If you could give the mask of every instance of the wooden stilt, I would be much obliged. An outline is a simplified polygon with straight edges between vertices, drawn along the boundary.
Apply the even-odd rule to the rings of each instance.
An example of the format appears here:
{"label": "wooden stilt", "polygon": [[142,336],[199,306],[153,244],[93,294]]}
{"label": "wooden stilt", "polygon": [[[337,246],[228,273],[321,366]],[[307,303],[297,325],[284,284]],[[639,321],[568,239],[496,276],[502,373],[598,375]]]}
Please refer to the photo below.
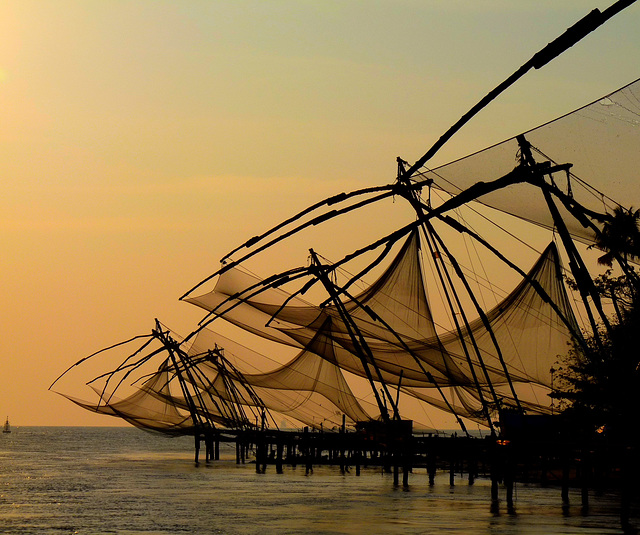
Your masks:
{"label": "wooden stilt", "polygon": [[309,433],[309,428],[305,426],[303,433],[303,451],[305,458],[305,474],[308,475],[313,472],[312,449],[310,444]]}
{"label": "wooden stilt", "polygon": [[498,480],[495,473],[494,472],[491,476],[491,501],[497,503],[499,499],[498,494]]}
{"label": "wooden stilt", "polygon": [[382,451],[378,454],[382,457],[384,465],[383,464],[383,469],[385,473],[392,473],[392,456],[391,452],[387,450],[388,451]]}
{"label": "wooden stilt", "polygon": [[588,459],[589,455],[589,451],[583,451],[580,465],[581,477],[581,503],[583,512],[587,512],[589,508],[589,495],[588,491],[589,479],[589,461]]}
{"label": "wooden stilt", "polygon": [[339,445],[340,466],[340,470],[341,474],[344,474],[346,469],[345,449],[346,435],[346,417],[343,413],[342,418],[342,425],[340,430]]}
{"label": "wooden stilt", "polygon": [[267,462],[269,455],[268,457],[267,450],[267,446],[264,442],[262,448],[262,456],[261,473],[264,474],[266,473]]}
{"label": "wooden stilt", "polygon": [[204,437],[205,445],[205,462],[208,463],[212,458],[210,435],[208,431],[205,431]]}
{"label": "wooden stilt", "polygon": [[406,489],[409,485],[409,474],[411,470],[410,461],[410,456],[406,450],[403,453],[403,487]]}
{"label": "wooden stilt", "polygon": [[281,440],[279,440],[277,444],[276,461],[276,473],[278,474],[282,474],[283,472],[283,450],[284,446]]}
{"label": "wooden stilt", "polygon": [[263,447],[261,443],[261,440],[258,438],[256,442],[255,449],[255,462],[256,474],[260,474],[261,472],[261,465],[263,453],[262,454],[262,449]]}
{"label": "wooden stilt", "polygon": [[408,435],[404,437],[403,444],[402,452],[403,460],[403,487],[406,489],[409,485],[409,474],[412,470],[413,447],[412,436],[410,432]]}
{"label": "wooden stilt", "polygon": [[490,460],[491,494],[492,510],[496,510],[498,506],[499,502],[498,489],[499,473],[498,466],[498,458],[497,446],[494,441],[491,446],[490,454]]}
{"label": "wooden stilt", "polygon": [[389,453],[392,461],[393,475],[393,484],[396,488],[399,484],[399,458],[398,460],[399,455],[397,449],[393,453]]}
{"label": "wooden stilt", "polygon": [[515,511],[514,504],[513,496],[514,490],[514,475],[512,471],[512,467],[508,466],[505,472],[505,476],[504,480],[506,489],[506,494],[507,510],[511,513]]}
{"label": "wooden stilt", "polygon": [[621,488],[620,517],[621,527],[624,533],[630,533],[632,530],[630,523],[631,500],[632,494],[632,479],[631,468],[632,464],[631,459],[632,455],[631,454],[630,448],[625,448],[622,454],[621,479]]}
{"label": "wooden stilt", "polygon": [[540,456],[540,486],[544,487],[548,486],[547,459],[546,454],[543,452]]}
{"label": "wooden stilt", "polygon": [[454,457],[452,452],[450,457],[449,464],[449,483],[452,488],[455,484],[455,462]]}
{"label": "wooden stilt", "polygon": [[502,454],[503,478],[506,489],[506,494],[507,510],[510,514],[515,512],[513,494],[514,494],[515,472],[515,458],[514,460],[515,453],[513,444],[509,443],[502,447]]}
{"label": "wooden stilt", "polygon": [[570,473],[569,456],[568,452],[565,452],[562,457],[562,467],[561,498],[564,505],[569,505],[569,477]]}
{"label": "wooden stilt", "polygon": [[435,482],[436,468],[437,464],[436,460],[436,456],[434,452],[428,453],[427,462],[427,469],[429,480],[429,486],[434,486]]}
{"label": "wooden stilt", "polygon": [[474,485],[477,472],[477,460],[474,452],[471,452],[469,456],[468,463],[468,483],[470,486]]}

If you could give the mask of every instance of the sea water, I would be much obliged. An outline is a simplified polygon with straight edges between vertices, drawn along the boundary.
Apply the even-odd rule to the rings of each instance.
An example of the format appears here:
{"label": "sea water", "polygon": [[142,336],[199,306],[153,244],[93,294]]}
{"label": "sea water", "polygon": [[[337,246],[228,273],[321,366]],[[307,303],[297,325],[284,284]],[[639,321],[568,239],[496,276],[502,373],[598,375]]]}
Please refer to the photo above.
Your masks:
{"label": "sea water", "polygon": [[222,447],[221,460],[196,466],[193,460],[193,440],[187,437],[170,438],[149,434],[133,428],[21,427],[0,436],[0,533],[21,534],[340,534],[412,534],[435,533],[458,534],[597,534],[620,533],[618,498],[613,495],[592,496],[588,513],[582,511],[578,491],[570,493],[570,506],[563,508],[559,488],[541,488],[536,485],[516,485],[515,512],[507,513],[503,488],[498,512],[491,508],[489,482],[480,478],[472,487],[460,476],[451,488],[448,473],[439,474],[432,488],[424,469],[417,469],[411,474],[408,489],[394,488],[392,476],[370,467],[355,477],[355,469],[344,475],[335,467],[314,467],[313,473],[306,476],[304,466],[286,467],[281,475],[270,465],[266,474],[256,474],[254,464],[235,465],[233,444]]}

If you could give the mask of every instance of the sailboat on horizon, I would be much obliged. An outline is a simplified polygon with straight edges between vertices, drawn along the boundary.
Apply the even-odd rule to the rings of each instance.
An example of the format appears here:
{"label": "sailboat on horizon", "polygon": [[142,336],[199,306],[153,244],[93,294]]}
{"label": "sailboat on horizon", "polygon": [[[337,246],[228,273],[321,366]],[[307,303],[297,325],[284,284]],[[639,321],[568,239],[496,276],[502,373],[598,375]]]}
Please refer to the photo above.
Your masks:
{"label": "sailboat on horizon", "polygon": [[3,433],[11,433],[11,429],[8,417],[7,415],[5,422],[3,426]]}

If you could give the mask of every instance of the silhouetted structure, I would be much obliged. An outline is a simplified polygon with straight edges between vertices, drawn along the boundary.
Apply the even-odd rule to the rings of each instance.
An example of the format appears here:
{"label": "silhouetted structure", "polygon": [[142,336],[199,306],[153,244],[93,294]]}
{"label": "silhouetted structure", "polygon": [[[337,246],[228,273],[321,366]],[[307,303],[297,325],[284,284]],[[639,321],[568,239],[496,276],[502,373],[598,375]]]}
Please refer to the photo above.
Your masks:
{"label": "silhouetted structure", "polygon": [[[432,480],[436,469],[446,467],[452,476],[466,466],[470,485],[482,473],[492,478],[492,499],[497,500],[497,482],[505,483],[508,507],[513,508],[513,481],[534,476],[544,482],[556,476],[565,490],[573,472],[586,490],[595,481],[611,481],[620,464],[603,462],[611,453],[595,444],[575,441],[552,413],[553,366],[572,344],[579,351],[584,342],[565,284],[560,249],[579,290],[581,308],[593,333],[608,322],[605,307],[576,244],[597,244],[617,204],[603,193],[610,176],[631,184],[640,165],[640,81],[636,81],[570,114],[462,159],[433,169],[423,167],[441,145],[467,120],[527,70],[540,67],[631,2],[622,0],[601,14],[597,9],[536,55],[467,114],[412,166],[398,157],[398,175],[392,184],[342,193],[319,202],[250,240],[224,257],[221,268],[181,298],[208,311],[198,328],[181,340],[158,322],[152,334],[127,341],[145,340],[116,369],[89,381],[98,395],[97,404],[68,398],[87,409],[122,418],[139,427],[163,433],[194,435],[198,462],[201,440],[205,440],[207,461],[218,457],[220,440],[235,441],[238,462],[246,462],[248,449],[255,452],[256,471],[263,472],[268,464],[304,464],[309,474],[316,463],[338,464],[343,472],[350,466],[378,465],[393,471],[396,485],[402,469],[405,486],[412,467],[425,466]],[[399,196],[409,205],[407,223],[331,262],[310,248],[309,262],[259,279],[243,268],[246,262],[307,229]],[[473,228],[461,213],[476,201],[553,231],[555,238],[531,266],[521,267],[492,237]],[[493,306],[485,306],[478,274],[465,265],[454,248],[457,242],[470,243],[519,275],[521,282]],[[263,373],[250,372],[248,364],[260,360],[260,354],[211,330],[211,323],[226,321],[250,333],[299,351],[288,363]],[[404,407],[424,404],[454,414],[464,437],[424,437],[416,434]],[[431,307],[428,292],[440,294],[451,328],[445,329]],[[489,428],[489,439],[469,439],[467,423],[475,422]],[[297,431],[281,431],[275,423],[282,418],[296,423]],[[121,397],[116,393],[134,378],[135,393]],[[319,288],[323,297],[314,305],[303,298]],[[603,166],[588,183],[578,173],[593,172],[597,161]],[[374,282],[356,292],[356,283],[376,273]],[[215,287],[197,296],[193,292],[215,278]],[[624,257],[615,258],[625,272],[632,271]],[[143,373],[158,357],[162,363]],[[353,380],[368,387],[356,391]]]}

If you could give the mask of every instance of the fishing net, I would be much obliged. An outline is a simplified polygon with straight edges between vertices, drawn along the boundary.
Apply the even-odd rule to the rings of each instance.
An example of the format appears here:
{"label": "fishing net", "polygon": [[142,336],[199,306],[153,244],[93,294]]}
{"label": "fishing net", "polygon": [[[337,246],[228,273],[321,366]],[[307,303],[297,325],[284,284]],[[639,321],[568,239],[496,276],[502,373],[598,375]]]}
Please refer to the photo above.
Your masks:
{"label": "fishing net", "polygon": [[169,372],[169,364],[166,360],[160,366],[157,372],[147,379],[133,394],[121,399],[112,392],[96,387],[92,388],[99,401],[95,403],[90,403],[62,393],[66,398],[87,410],[101,414],[118,417],[137,427],[165,434],[174,435],[192,434],[194,426],[191,415],[183,410],[186,404],[184,400],[171,394],[170,389],[170,382],[175,374]]}
{"label": "fishing net", "polygon": [[[370,415],[352,392],[340,368],[326,359],[321,358],[319,354],[329,354],[332,350],[333,342],[326,336],[325,329],[321,328],[307,346],[289,362],[265,373],[254,373],[230,374],[225,377],[206,360],[197,366],[208,382],[196,385],[208,393],[214,393],[228,398],[228,381],[233,381],[237,385],[234,391],[240,392],[249,385],[261,404],[268,409],[312,427],[340,425],[343,413],[353,423],[370,419]],[[203,329],[198,332],[189,353],[197,353],[216,346],[224,347],[225,355],[233,355],[235,360],[246,368],[250,362],[265,358],[253,351],[209,329]],[[247,405],[255,405],[257,400],[244,395],[238,402]]]}
{"label": "fishing net", "polygon": [[[535,161],[548,161],[558,164],[572,163],[570,173],[556,173],[553,178],[559,188],[589,210],[609,214],[619,202],[627,207],[640,205],[640,184],[638,177],[640,160],[640,80],[636,80],[621,89],[548,123],[524,133],[525,138],[531,144]],[[477,182],[490,182],[511,172],[516,165],[520,150],[518,140],[514,137],[493,146],[455,161],[424,172],[421,177],[434,179],[434,186],[455,196]],[[554,224],[542,195],[528,184],[517,184],[482,196],[480,202],[520,218],[551,229]],[[564,210],[563,215],[573,235],[583,241],[593,242],[593,231],[582,226]]]}
{"label": "fishing net", "polygon": [[[432,249],[438,237],[431,226],[472,200],[552,230],[563,220],[574,239],[590,244],[619,199],[628,204],[640,204],[640,185],[636,177],[640,163],[640,80],[556,120],[474,154],[415,176],[413,181],[342,194],[320,202],[238,248],[250,251],[234,261],[228,254],[212,291],[184,299],[210,312],[200,327],[179,344],[164,338],[165,349],[172,355],[142,381],[131,396],[115,396],[115,389],[94,388],[100,402],[92,404],[68,398],[89,410],[122,418],[136,426],[171,434],[192,433],[203,425],[242,428],[257,422],[264,410],[312,427],[339,426],[343,414],[351,424],[382,417],[385,412],[377,391],[385,389],[387,399],[405,397],[485,424],[488,412],[516,406],[529,413],[549,413],[554,364],[582,340],[564,283],[560,255],[552,242],[527,272],[514,265],[522,280],[494,306],[479,306],[452,253]],[[398,194],[406,198],[415,210],[415,221],[348,255],[336,265],[313,263],[262,280],[242,268],[246,259],[299,232]],[[218,317],[258,337],[299,350],[292,360],[257,374],[245,365],[262,356],[204,327]],[[352,281],[339,285],[336,266],[383,247],[376,261],[358,271],[366,274],[394,250],[388,266],[363,290],[352,293]],[[440,281],[450,303],[453,327],[445,330],[435,321],[428,295],[434,291],[424,275],[427,265],[458,274],[455,282]],[[319,280],[327,292],[326,302],[312,305],[301,296]],[[436,187],[447,195],[439,206],[423,201],[419,191]],[[365,402],[363,392],[355,392],[350,383],[354,378],[367,385],[378,403]],[[290,292],[283,289],[294,279],[305,285]],[[559,215],[554,216],[548,192],[553,190]],[[450,218],[449,225],[459,232],[469,232]],[[475,239],[489,249],[493,246],[476,234]],[[466,294],[464,307],[456,294]],[[237,360],[233,365],[224,354]]]}
{"label": "fishing net", "polygon": [[[261,294],[251,299],[242,299],[244,284],[254,288],[258,281],[250,275],[234,269],[224,274],[213,291],[187,301],[219,314],[223,318],[251,332],[267,338],[303,348],[301,355],[315,355],[309,360],[298,359],[290,372],[287,365],[278,373],[285,378],[279,387],[294,390],[321,386],[309,384],[319,357],[333,365],[335,376],[325,376],[322,385],[328,398],[336,401],[346,382],[334,391],[326,390],[327,383],[336,385],[339,368],[366,379],[371,374],[375,381],[398,388],[425,401],[433,399],[422,390],[453,386],[471,390],[480,388],[488,395],[490,385],[496,390],[510,382],[551,386],[551,369],[559,356],[568,353],[570,342],[579,332],[563,283],[559,256],[553,243],[546,249],[522,282],[504,299],[486,314],[486,319],[475,319],[456,331],[437,333],[431,316],[423,276],[419,233],[413,232],[406,240],[386,271],[368,288],[356,296],[344,299],[344,305],[370,351],[370,359],[362,359],[343,317],[332,304],[324,307],[305,305],[300,301],[288,306],[286,292],[269,289],[265,300]],[[500,400],[513,400],[513,394],[504,388]],[[346,414],[345,406],[337,404]]]}

